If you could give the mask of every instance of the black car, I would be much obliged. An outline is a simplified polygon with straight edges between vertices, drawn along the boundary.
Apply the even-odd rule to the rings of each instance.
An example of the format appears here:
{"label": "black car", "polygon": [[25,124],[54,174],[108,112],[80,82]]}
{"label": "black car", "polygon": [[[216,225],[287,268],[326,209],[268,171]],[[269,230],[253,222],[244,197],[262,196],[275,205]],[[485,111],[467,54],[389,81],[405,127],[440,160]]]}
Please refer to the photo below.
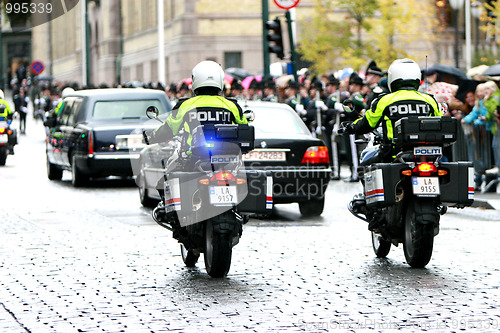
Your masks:
{"label": "black car", "polygon": [[49,126],[46,143],[47,167],[48,178],[52,180],[61,180],[63,170],[70,170],[72,174],[72,185],[77,186],[85,184],[91,177],[124,176],[122,177],[134,176],[131,163],[138,160],[140,151],[144,148],[142,135],[139,129],[156,127],[161,123],[152,121],[146,117],[145,112],[148,106],[153,105],[157,107],[160,113],[164,117],[170,112],[171,107],[164,92],[150,89],[98,89],[77,91],[64,98],[63,108],[56,117],[45,123]]}
{"label": "black car", "polygon": [[[317,216],[322,213],[324,206],[324,194],[330,180],[331,172],[327,147],[320,139],[314,138],[296,112],[287,105],[267,102],[249,102],[241,105],[244,110],[254,110],[255,118],[252,124],[255,128],[255,149],[243,156],[246,169],[261,170],[267,170],[271,172],[273,177],[273,200],[275,204],[292,203],[298,202],[302,215]],[[141,203],[146,206],[153,206],[159,199],[156,187],[158,180],[164,173],[160,162],[166,157],[161,145],[150,145],[142,151],[139,163],[140,169],[137,179]]]}

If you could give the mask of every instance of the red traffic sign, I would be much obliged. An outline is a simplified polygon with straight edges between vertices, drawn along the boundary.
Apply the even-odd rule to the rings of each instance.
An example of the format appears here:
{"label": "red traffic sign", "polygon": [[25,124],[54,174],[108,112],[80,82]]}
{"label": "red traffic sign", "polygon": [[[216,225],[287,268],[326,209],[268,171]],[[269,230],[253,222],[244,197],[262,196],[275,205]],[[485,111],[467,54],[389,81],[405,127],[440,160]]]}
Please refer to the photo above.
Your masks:
{"label": "red traffic sign", "polygon": [[35,75],[37,75],[43,72],[44,68],[45,68],[42,62],[40,61],[33,61],[31,65],[31,72]]}
{"label": "red traffic sign", "polygon": [[300,0],[274,0],[274,2],[279,8],[283,9],[288,10],[298,5],[298,4]]}

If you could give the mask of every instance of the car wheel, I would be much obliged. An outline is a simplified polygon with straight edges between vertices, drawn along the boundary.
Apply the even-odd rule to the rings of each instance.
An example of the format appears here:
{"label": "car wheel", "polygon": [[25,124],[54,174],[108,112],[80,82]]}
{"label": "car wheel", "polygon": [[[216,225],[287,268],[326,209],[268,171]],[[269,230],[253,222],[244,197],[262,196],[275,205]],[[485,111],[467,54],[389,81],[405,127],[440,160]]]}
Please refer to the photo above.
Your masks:
{"label": "car wheel", "polygon": [[0,166],[5,166],[8,153],[9,152],[5,149],[0,149]]}
{"label": "car wheel", "polygon": [[324,205],[325,199],[324,197],[320,199],[311,199],[308,201],[303,202],[299,202],[299,206],[300,212],[303,216],[311,217],[316,216],[320,216],[324,209]]}
{"label": "car wheel", "polygon": [[89,179],[88,175],[83,174],[81,170],[77,168],[76,161],[76,157],[74,154],[72,157],[71,172],[72,170],[72,185],[76,187],[80,187],[85,185],[88,183]]}
{"label": "car wheel", "polygon": [[156,207],[157,203],[157,200],[152,199],[149,195],[149,191],[146,187],[144,176],[142,170],[137,180],[140,199],[141,204],[145,207],[151,208]]}
{"label": "car wheel", "polygon": [[48,156],[46,160],[47,171],[47,175],[49,180],[62,180],[63,170],[54,164],[49,161]]}

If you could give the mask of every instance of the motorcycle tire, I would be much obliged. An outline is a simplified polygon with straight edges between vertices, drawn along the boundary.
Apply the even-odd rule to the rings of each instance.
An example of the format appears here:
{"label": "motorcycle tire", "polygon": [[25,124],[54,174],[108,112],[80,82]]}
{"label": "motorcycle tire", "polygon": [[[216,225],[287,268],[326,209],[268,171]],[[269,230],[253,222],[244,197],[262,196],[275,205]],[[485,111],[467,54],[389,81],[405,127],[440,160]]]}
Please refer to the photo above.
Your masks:
{"label": "motorcycle tire", "polygon": [[221,233],[214,231],[212,220],[207,220],[205,228],[205,247],[204,258],[206,271],[212,278],[221,278],[226,276],[230,269],[232,253],[232,239],[230,233]]}
{"label": "motorcycle tire", "polygon": [[[408,205],[404,220],[404,234],[403,245],[404,253],[407,263],[414,268],[422,268],[427,265],[431,258],[433,249],[434,231],[434,224],[432,223],[423,224],[416,221],[415,202],[411,201]],[[421,201],[419,205],[434,205],[430,202]]]}
{"label": "motorcycle tire", "polygon": [[391,242],[384,239],[381,235],[376,233],[372,231],[371,233],[372,237],[372,245],[375,255],[379,258],[385,258],[388,254],[390,252],[391,246]]}
{"label": "motorcycle tire", "polygon": [[193,253],[191,250],[187,250],[185,246],[182,244],[180,245],[181,249],[181,256],[184,263],[186,267],[195,267],[195,266],[198,261],[200,255],[199,253],[197,254]]}

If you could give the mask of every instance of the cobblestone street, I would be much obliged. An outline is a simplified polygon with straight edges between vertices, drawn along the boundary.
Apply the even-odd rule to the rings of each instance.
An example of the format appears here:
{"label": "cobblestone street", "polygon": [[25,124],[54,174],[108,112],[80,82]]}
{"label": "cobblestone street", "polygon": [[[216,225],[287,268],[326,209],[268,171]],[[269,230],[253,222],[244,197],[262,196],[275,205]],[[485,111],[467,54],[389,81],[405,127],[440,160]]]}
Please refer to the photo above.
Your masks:
{"label": "cobblestone street", "polygon": [[179,246],[168,231],[155,224],[148,210],[141,207],[133,180],[98,181],[83,189],[73,189],[67,175],[59,182],[50,182],[45,176],[44,143],[37,137],[26,136],[0,173],[3,188],[11,189],[12,195],[6,195],[0,231],[0,332],[157,332],[168,331],[191,332],[358,331],[364,329],[384,330],[388,328],[450,332],[463,331],[498,331],[500,317],[499,300],[500,249],[497,241],[500,228],[498,211],[469,208],[462,210],[451,209],[441,220],[441,233],[436,237],[433,257],[426,269],[412,269],[407,265],[401,248],[393,248],[386,260],[374,257],[366,224],[355,219],[346,209],[347,202],[361,185],[332,181],[327,194],[327,206],[322,218],[301,219],[297,205],[279,206],[271,218],[264,220],[253,219],[246,225],[239,245],[234,248],[232,267],[226,279],[212,279],[206,273],[201,258],[197,268],[189,269],[182,264]]}

